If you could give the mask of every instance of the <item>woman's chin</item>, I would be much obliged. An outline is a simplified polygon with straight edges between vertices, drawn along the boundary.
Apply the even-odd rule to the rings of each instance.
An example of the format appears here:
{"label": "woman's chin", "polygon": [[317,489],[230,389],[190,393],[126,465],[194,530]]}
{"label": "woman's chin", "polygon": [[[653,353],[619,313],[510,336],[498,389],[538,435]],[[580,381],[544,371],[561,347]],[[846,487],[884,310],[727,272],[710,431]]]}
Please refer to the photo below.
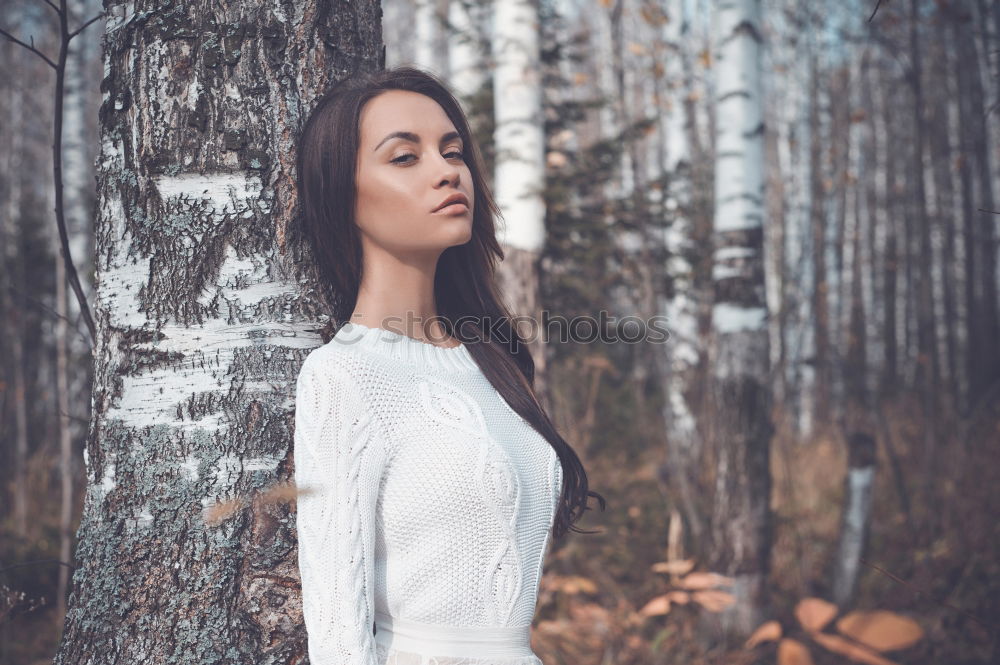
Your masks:
{"label": "woman's chin", "polygon": [[447,234],[450,239],[449,246],[459,245],[464,244],[470,240],[472,236],[472,229],[473,225],[471,216],[457,216],[447,222]]}

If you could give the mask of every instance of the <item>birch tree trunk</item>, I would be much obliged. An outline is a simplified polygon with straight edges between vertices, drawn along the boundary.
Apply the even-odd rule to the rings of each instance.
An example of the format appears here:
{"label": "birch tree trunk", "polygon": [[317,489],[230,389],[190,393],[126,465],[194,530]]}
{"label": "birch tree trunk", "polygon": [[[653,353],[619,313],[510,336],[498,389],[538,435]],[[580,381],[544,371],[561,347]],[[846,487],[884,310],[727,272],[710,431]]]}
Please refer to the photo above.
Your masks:
{"label": "birch tree trunk", "polygon": [[665,52],[664,67],[666,77],[665,96],[666,111],[661,114],[661,130],[665,136],[665,172],[669,188],[666,194],[666,208],[673,214],[665,236],[668,255],[666,270],[670,286],[663,307],[672,339],[664,348],[668,360],[666,370],[662,375],[664,386],[663,416],[666,427],[668,485],[681,509],[694,542],[701,543],[706,529],[699,491],[700,465],[703,444],[696,417],[698,410],[691,393],[702,352],[698,321],[698,306],[694,264],[696,251],[692,204],[692,165],[690,135],[695,129],[688,98],[690,94],[690,24],[685,0],[671,0],[664,29]]}
{"label": "birch tree trunk", "polygon": [[862,276],[866,361],[866,388],[872,408],[878,408],[878,372],[880,361],[884,356],[880,334],[882,293],[879,277],[882,230],[883,206],[879,203],[885,199],[885,189],[882,145],[885,137],[879,132],[879,120],[873,86],[877,61],[873,52],[869,51],[862,56],[861,79],[861,106],[864,111],[862,149],[865,156],[866,175],[862,177],[864,193],[864,215],[867,228],[867,237],[862,250],[863,261]]}
{"label": "birch tree trunk", "polygon": [[414,43],[414,63],[421,68],[433,68],[436,29],[434,18],[434,11],[437,0],[414,0],[414,9],[413,37]]}
{"label": "birch tree trunk", "polygon": [[778,152],[786,192],[784,230],[784,271],[786,275],[782,291],[782,328],[785,341],[782,355],[786,389],[786,404],[795,432],[801,437],[808,437],[812,430],[814,406],[813,386],[815,382],[814,366],[809,360],[814,354],[814,331],[812,309],[813,258],[811,224],[814,173],[811,152],[813,129],[811,107],[815,102],[812,92],[814,31],[806,12],[797,5],[775,14],[775,19],[785,28],[778,33],[782,35],[799,35],[790,46],[787,76],[781,78],[787,87],[788,102],[782,110],[786,115],[782,123],[779,119],[778,132],[782,135]]}
{"label": "birch tree trunk", "polygon": [[763,256],[764,132],[760,94],[761,0],[726,0],[719,3],[713,20],[717,111],[717,131],[713,281],[715,288],[710,355],[709,395],[718,463],[712,522],[711,569],[734,577],[733,593],[737,600],[720,615],[724,632],[744,636],[757,627],[763,618],[769,558],[769,498],[770,490],[769,445],[771,434],[768,365],[769,352]]}
{"label": "birch tree trunk", "polygon": [[952,146],[954,138],[949,135],[948,108],[953,97],[948,93],[951,75],[948,69],[949,57],[940,39],[934,39],[929,48],[933,48],[927,60],[929,72],[944,88],[941,93],[931,95],[928,100],[929,107],[927,140],[930,157],[929,164],[932,171],[933,198],[935,210],[932,247],[936,249],[934,261],[935,301],[942,303],[935,310],[935,331],[941,349],[937,352],[941,358],[942,378],[953,407],[961,405],[962,384],[958,350],[958,338],[959,322],[955,296],[958,292],[955,282],[956,268],[956,238],[958,231],[955,216],[960,207],[955,195],[951,173],[953,166]]}
{"label": "birch tree trunk", "polygon": [[451,0],[449,7],[449,23],[453,32],[449,39],[448,57],[449,61],[450,85],[460,99],[466,100],[481,90],[487,82],[486,69],[486,50],[483,37],[486,31],[485,20],[483,9],[489,6],[479,0]]}
{"label": "birch tree trunk", "polygon": [[845,501],[841,521],[841,530],[836,554],[834,560],[834,572],[832,582],[832,600],[840,607],[846,606],[853,600],[857,587],[861,561],[866,550],[874,490],[876,447],[873,437],[855,431],[848,438],[848,470],[844,484]]}
{"label": "birch tree trunk", "polygon": [[[911,83],[914,97],[913,116],[915,133],[912,144],[915,151],[914,172],[916,218],[919,242],[917,248],[921,268],[914,271],[914,289],[916,293],[917,351],[916,383],[924,398],[924,406],[927,417],[933,414],[933,391],[939,383],[939,367],[934,342],[934,307],[931,278],[932,270],[930,221],[928,215],[924,168],[924,138],[926,133],[924,116],[925,98],[922,76],[922,51],[925,47],[920,43],[919,30],[919,0],[910,0],[909,52],[912,69]],[[933,438],[925,437],[928,447],[934,444]]]}
{"label": "birch tree trunk", "polygon": [[879,105],[882,98],[879,89],[881,78],[879,74],[880,59],[877,52],[872,51],[869,56],[872,63],[865,70],[865,105],[869,118],[866,124],[870,136],[873,173],[869,186],[869,200],[871,237],[869,244],[872,259],[869,266],[871,307],[867,311],[867,345],[871,360],[869,381],[873,404],[877,409],[881,395],[881,373],[887,356],[883,331],[886,320],[890,314],[886,307],[886,292],[883,277],[885,273],[885,246],[887,222],[886,202],[889,195],[889,184],[887,176],[888,150],[888,138],[882,123],[883,118]]}
{"label": "birch tree trunk", "polygon": [[960,115],[962,111],[963,103],[960,98],[962,87],[955,74],[957,54],[952,42],[954,21],[946,20],[941,34],[943,58],[939,64],[942,69],[941,77],[944,84],[944,98],[947,133],[945,137],[949,145],[948,169],[949,187],[953,194],[951,206],[952,231],[946,239],[945,251],[946,255],[945,268],[954,283],[952,298],[955,318],[949,316],[956,339],[954,370],[957,382],[956,398],[960,413],[967,413],[970,404],[969,383],[969,366],[965,361],[969,348],[970,315],[964,295],[966,291],[966,249],[962,240],[966,232],[966,220],[962,190],[962,168],[960,164],[964,163],[962,143],[963,135]]}
{"label": "birch tree trunk", "polygon": [[291,476],[291,402],[296,374],[306,353],[322,342],[313,323],[326,308],[313,297],[316,272],[294,225],[294,139],[315,97],[338,75],[383,67],[378,3],[357,2],[321,12],[319,3],[192,2],[166,9],[150,0],[107,5],[100,155],[98,161],[97,280],[94,412],[85,453],[87,486],[69,607],[55,664],[140,662],[301,663],[307,650],[298,585],[293,517],[285,506],[247,502],[216,527],[205,524],[203,509],[223,499],[241,498]]}
{"label": "birch tree trunk", "polygon": [[[8,43],[7,71],[11,74],[4,85],[6,114],[9,124],[3,131],[9,136],[8,151],[4,156],[8,188],[3,213],[0,219],[0,250],[4,264],[2,291],[0,295],[4,315],[2,319],[5,345],[9,345],[9,362],[11,381],[11,394],[10,407],[14,424],[13,478],[25,479],[28,456],[28,422],[21,309],[24,305],[24,299],[14,297],[24,285],[22,262],[18,255],[19,224],[24,203],[21,176],[25,161],[24,148],[26,105],[20,85],[21,77],[16,75],[26,59],[35,57],[15,44]],[[13,487],[13,532],[23,538],[27,536],[28,494],[27,482],[14,482]]]}
{"label": "birch tree trunk", "polygon": [[[611,269],[624,276],[628,268],[630,251],[637,245],[635,235],[621,225],[615,209],[616,203],[624,200],[631,193],[632,181],[631,156],[622,139],[627,120],[624,85],[624,64],[622,50],[622,18],[625,0],[600,0],[595,6],[590,18],[594,31],[596,82],[599,94],[603,101],[598,113],[600,141],[612,141],[619,153],[613,167],[609,158],[606,166],[611,173],[603,186],[603,217],[613,240]],[[635,311],[631,296],[631,289],[620,280],[610,289],[609,300],[615,316],[632,315]]]}
{"label": "birch tree trunk", "polygon": [[829,342],[827,362],[827,374],[830,384],[826,414],[828,422],[836,422],[844,394],[842,361],[845,347],[844,341],[846,328],[845,319],[847,312],[846,304],[849,298],[850,252],[848,239],[850,219],[849,206],[850,188],[845,181],[852,147],[848,137],[850,82],[846,66],[839,56],[832,65],[827,92],[829,98],[827,119],[828,133],[822,150],[829,155],[827,163],[828,172],[823,184],[830,204],[828,221],[825,226],[828,245],[832,250],[833,266],[827,273],[828,312],[827,319]]}
{"label": "birch tree trunk", "polygon": [[[92,286],[86,278],[92,266],[91,221],[93,169],[90,149],[91,141],[87,131],[87,117],[89,93],[100,85],[89,74],[90,57],[97,54],[93,46],[100,44],[95,25],[89,33],[76,38],[67,52],[62,137],[64,215],[71,256],[81,277],[81,287],[91,303]],[[60,456],[61,503],[60,508],[60,561],[68,562],[72,559],[73,522],[76,511],[74,483],[78,467],[74,443],[80,441],[84,432],[74,425],[71,414],[84,412],[88,400],[82,388],[89,385],[89,371],[73,371],[89,364],[83,361],[90,358],[90,345],[82,343],[69,324],[79,318],[79,302],[67,290],[67,280],[64,261],[56,260],[56,310],[59,317],[56,323],[56,369]],[[70,568],[60,565],[57,594],[57,615],[64,616]],[[99,3],[86,0],[72,18],[71,23],[78,25],[100,11]],[[53,255],[62,256],[58,233],[52,228]]]}
{"label": "birch tree trunk", "polygon": [[545,237],[545,208],[541,193],[544,186],[544,137],[539,42],[539,13],[537,0],[505,0],[494,4],[494,32],[493,36],[495,144],[496,155],[494,184],[497,203],[502,212],[497,234],[507,256],[498,267],[498,282],[515,316],[530,317],[531,325],[518,328],[526,339],[535,364],[535,388],[545,408],[551,407],[545,384],[545,353],[544,326],[539,298],[539,263]]}
{"label": "birch tree trunk", "polygon": [[[73,460],[72,437],[70,426],[69,364],[68,335],[67,278],[64,260],[55,260],[55,306],[57,318],[55,324],[56,365],[56,384],[57,426],[59,446],[60,508],[59,534],[60,544],[60,561],[68,562],[71,557],[73,502],[73,477],[72,468]],[[60,565],[57,590],[57,616],[65,616],[65,596],[69,576],[67,567]],[[58,233],[51,233],[54,255],[61,255]]]}
{"label": "birch tree trunk", "polygon": [[997,376],[1000,356],[996,348],[996,341],[1000,336],[1000,322],[998,312],[996,218],[992,187],[989,148],[992,144],[986,119],[987,104],[985,100],[976,42],[973,34],[978,28],[972,25],[969,16],[965,15],[957,19],[958,48],[957,77],[961,91],[960,98],[966,102],[966,112],[961,115],[965,127],[965,159],[969,164],[966,176],[970,181],[967,190],[972,198],[966,221],[967,255],[970,322],[969,376],[971,393],[973,401],[982,396]]}
{"label": "birch tree trunk", "polygon": [[416,21],[416,6],[414,2],[389,2],[383,3],[382,10],[383,14],[382,21],[383,38],[385,45],[385,57],[386,67],[393,67],[405,64],[415,65],[417,61],[417,44],[414,36]]}
{"label": "birch tree trunk", "polygon": [[448,43],[445,38],[445,32],[442,19],[442,10],[447,11],[448,0],[415,0],[415,13],[414,30],[411,37],[414,41],[415,51],[414,60],[416,65],[431,72],[445,80],[448,78],[447,66],[448,62]]}
{"label": "birch tree trunk", "polygon": [[882,207],[884,211],[883,273],[882,277],[884,322],[882,347],[884,351],[882,378],[879,391],[885,396],[891,396],[897,391],[900,372],[900,352],[901,346],[899,290],[900,260],[898,233],[899,196],[902,186],[898,176],[899,166],[898,151],[894,149],[896,134],[895,128],[898,124],[890,100],[887,77],[883,73],[876,78],[879,85],[873,86],[878,99],[876,106],[880,128],[884,134],[884,153],[885,157],[884,176],[885,197]]}
{"label": "birch tree trunk", "polygon": [[[765,213],[769,221],[764,230],[764,246],[766,293],[770,358],[771,390],[775,403],[783,404],[787,395],[784,370],[785,342],[784,327],[785,315],[781,296],[785,289],[785,257],[784,253],[785,205],[784,172],[780,169],[781,158],[786,156],[786,148],[780,145],[787,135],[787,123],[783,117],[782,109],[787,104],[786,95],[787,87],[783,85],[779,76],[764,77],[761,94],[764,101],[764,117],[769,118],[773,129],[765,135],[765,164],[775,165],[765,170]],[[784,72],[786,77],[789,68],[784,60],[788,54],[785,48],[780,55],[775,53],[776,47],[763,48],[764,70]],[[772,20],[768,28],[766,41],[773,42],[778,38]]]}
{"label": "birch tree trunk", "polygon": [[839,178],[844,194],[844,227],[843,270],[840,280],[841,286],[840,327],[841,349],[838,355],[840,393],[837,402],[841,422],[846,421],[850,429],[864,426],[860,423],[868,406],[865,388],[866,354],[864,328],[865,315],[862,284],[862,244],[867,216],[863,214],[865,202],[864,185],[872,177],[867,174],[865,158],[862,148],[862,126],[853,116],[861,106],[861,54],[850,52],[844,66],[846,90],[843,95],[845,102],[841,119],[845,155],[842,162],[843,174]]}
{"label": "birch tree trunk", "polygon": [[849,433],[847,437],[848,468],[844,484],[844,502],[838,546],[833,565],[832,600],[842,608],[852,600],[856,591],[861,559],[864,554],[871,515],[875,472],[876,447],[874,438],[861,429],[872,429],[866,377],[866,338],[864,326],[865,311],[862,278],[863,266],[861,256],[863,225],[870,222],[870,215],[861,213],[867,206],[867,184],[873,178],[867,171],[867,153],[863,148],[861,128],[852,118],[853,110],[860,108],[865,64],[853,53],[850,62],[848,122],[847,133],[850,139],[847,159],[848,169],[844,187],[847,191],[845,267],[843,295],[847,321],[842,323],[845,333],[845,350],[842,368],[844,392],[840,407],[847,413],[843,421]]}
{"label": "birch tree trunk", "polygon": [[810,211],[808,217],[811,236],[812,298],[812,334],[811,359],[813,381],[803,388],[812,392],[811,402],[813,410],[809,421],[822,426],[828,423],[830,402],[830,351],[827,252],[827,216],[824,192],[823,146],[828,145],[820,111],[820,100],[821,88],[819,78],[818,54],[810,53],[809,153],[811,181]]}

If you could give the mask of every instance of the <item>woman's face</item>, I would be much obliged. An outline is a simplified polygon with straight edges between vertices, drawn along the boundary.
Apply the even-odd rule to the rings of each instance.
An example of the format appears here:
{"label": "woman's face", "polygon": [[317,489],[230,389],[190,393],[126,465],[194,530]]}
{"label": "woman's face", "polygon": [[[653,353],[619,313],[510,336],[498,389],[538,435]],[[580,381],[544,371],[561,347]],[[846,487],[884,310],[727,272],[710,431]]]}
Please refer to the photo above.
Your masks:
{"label": "woman's face", "polygon": [[[431,98],[411,91],[389,90],[372,99],[363,107],[360,122],[360,143],[357,163],[355,220],[363,235],[376,244],[396,254],[428,251],[438,253],[451,246],[465,244],[472,236],[474,196],[471,172],[464,160],[465,147],[454,126],[442,108]],[[463,194],[469,205],[452,205],[435,213],[441,203],[454,194]],[[391,136],[399,131],[413,136]]]}

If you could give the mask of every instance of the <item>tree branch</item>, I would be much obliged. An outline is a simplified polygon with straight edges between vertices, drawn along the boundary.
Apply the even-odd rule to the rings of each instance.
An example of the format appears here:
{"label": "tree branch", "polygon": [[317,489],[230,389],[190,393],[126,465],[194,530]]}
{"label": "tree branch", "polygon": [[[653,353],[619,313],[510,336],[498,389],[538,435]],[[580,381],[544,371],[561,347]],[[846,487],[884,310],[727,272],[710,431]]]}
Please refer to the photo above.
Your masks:
{"label": "tree branch", "polygon": [[16,564],[0,569],[0,573],[5,573],[10,570],[22,567],[45,563],[55,563],[67,567],[71,569],[75,569],[75,566],[69,563],[56,559],[44,559],[42,560],[37,560],[24,562]]}
{"label": "tree branch", "polygon": [[89,20],[76,30],[68,35],[68,39],[72,40],[71,39],[81,32],[92,23],[105,16],[105,12],[101,12]]}
{"label": "tree branch", "polygon": [[66,227],[63,200],[62,159],[62,140],[63,106],[66,63],[71,36],[67,26],[69,14],[65,0],[60,0],[59,18],[60,22],[60,38],[59,65],[56,69],[56,77],[54,94],[53,131],[53,175],[56,219],[60,240],[60,249],[65,265],[66,277],[77,299],[81,316],[85,323],[91,338],[92,343],[96,343],[96,328],[72,258]]}
{"label": "tree branch", "polygon": [[869,20],[866,21],[870,23],[875,16],[877,12],[880,7],[882,0],[877,0],[876,5],[871,15],[868,19]]}
{"label": "tree branch", "polygon": [[68,30],[67,23],[69,15],[65,0],[61,0],[59,8],[50,0],[44,0],[58,14],[60,40],[58,65],[34,47],[32,37],[30,46],[19,40],[9,33],[0,28],[0,32],[10,40],[37,54],[55,70],[56,78],[54,95],[53,170],[56,221],[60,240],[60,252],[65,265],[67,279],[77,299],[81,316],[87,327],[92,342],[96,342],[96,328],[71,255],[63,208],[62,149],[63,97],[67,55],[70,40],[92,23],[105,15],[102,11],[71,34]]}
{"label": "tree branch", "polygon": [[0,34],[4,35],[11,41],[22,46],[37,55],[41,58],[54,69],[58,69],[57,65],[44,54],[37,50],[33,45],[33,36],[31,39],[31,45],[27,44],[21,41],[8,32],[0,28]]}

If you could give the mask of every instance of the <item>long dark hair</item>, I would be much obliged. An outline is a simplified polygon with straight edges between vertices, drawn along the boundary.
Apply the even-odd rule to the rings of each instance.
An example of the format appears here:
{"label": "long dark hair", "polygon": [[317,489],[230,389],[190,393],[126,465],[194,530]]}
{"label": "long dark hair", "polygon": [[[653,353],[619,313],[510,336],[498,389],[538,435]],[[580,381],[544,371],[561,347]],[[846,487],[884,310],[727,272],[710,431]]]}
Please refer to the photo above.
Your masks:
{"label": "long dark hair", "polygon": [[348,320],[356,304],[361,277],[362,251],[359,230],[354,223],[356,162],[360,141],[360,118],[364,104],[387,90],[415,91],[432,99],[441,106],[461,136],[474,187],[473,236],[466,244],[445,248],[437,264],[434,288],[440,321],[449,334],[463,341],[489,381],[510,405],[550,443],[560,458],[563,470],[562,494],[553,525],[553,535],[560,538],[569,530],[587,534],[573,525],[587,509],[588,496],[595,496],[605,510],[605,497],[588,489],[587,475],[577,454],[559,434],[534,393],[534,361],[512,322],[513,316],[503,303],[495,278],[495,267],[505,254],[496,238],[495,218],[501,215],[483,174],[483,161],[460,105],[443,82],[431,74],[413,67],[405,66],[356,74],[335,84],[318,101],[304,125],[298,143],[296,163],[300,223],[312,247],[320,274],[335,294],[334,323]]}

